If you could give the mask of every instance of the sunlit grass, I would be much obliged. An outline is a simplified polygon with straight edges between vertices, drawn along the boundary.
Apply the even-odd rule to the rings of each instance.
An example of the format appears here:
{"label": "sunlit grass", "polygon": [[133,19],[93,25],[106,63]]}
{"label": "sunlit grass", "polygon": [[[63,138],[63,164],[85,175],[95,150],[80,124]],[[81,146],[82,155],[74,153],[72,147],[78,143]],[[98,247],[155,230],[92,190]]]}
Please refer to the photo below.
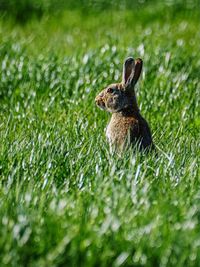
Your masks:
{"label": "sunlit grass", "polygon": [[[199,117],[200,67],[199,48],[200,38],[198,12],[194,10],[188,13],[180,12],[173,19],[168,9],[162,20],[157,9],[149,8],[138,11],[112,11],[85,16],[76,11],[66,11],[58,18],[45,15],[40,21],[31,20],[25,25],[16,25],[11,21],[0,20],[0,56],[1,60],[0,109],[0,257],[1,266],[200,266],[199,207]],[[110,116],[94,106],[94,97],[104,86],[114,81],[120,81],[123,61],[126,56],[142,57],[144,61],[143,76],[136,90],[141,112],[151,125],[154,141],[157,147],[157,154],[145,155],[128,151],[121,157],[110,153],[104,130]]]}

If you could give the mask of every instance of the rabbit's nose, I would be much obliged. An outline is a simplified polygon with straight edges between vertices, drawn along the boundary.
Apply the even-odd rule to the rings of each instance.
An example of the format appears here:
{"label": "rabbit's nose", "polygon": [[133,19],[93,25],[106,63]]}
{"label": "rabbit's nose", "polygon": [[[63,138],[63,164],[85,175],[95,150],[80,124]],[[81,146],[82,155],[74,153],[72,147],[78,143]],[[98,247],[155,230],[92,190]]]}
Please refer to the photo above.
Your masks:
{"label": "rabbit's nose", "polygon": [[104,108],[105,107],[105,103],[104,103],[103,99],[98,97],[98,98],[95,99],[95,102],[97,106]]}

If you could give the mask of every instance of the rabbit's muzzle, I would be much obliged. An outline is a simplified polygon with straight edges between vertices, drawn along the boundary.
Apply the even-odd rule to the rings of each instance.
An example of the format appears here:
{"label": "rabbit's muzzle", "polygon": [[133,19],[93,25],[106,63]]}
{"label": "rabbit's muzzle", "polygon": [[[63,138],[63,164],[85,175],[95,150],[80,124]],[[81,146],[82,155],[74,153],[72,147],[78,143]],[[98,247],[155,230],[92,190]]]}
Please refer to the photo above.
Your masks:
{"label": "rabbit's muzzle", "polygon": [[97,96],[95,99],[95,101],[96,105],[102,109],[103,109],[107,108],[105,107],[105,103],[103,97]]}

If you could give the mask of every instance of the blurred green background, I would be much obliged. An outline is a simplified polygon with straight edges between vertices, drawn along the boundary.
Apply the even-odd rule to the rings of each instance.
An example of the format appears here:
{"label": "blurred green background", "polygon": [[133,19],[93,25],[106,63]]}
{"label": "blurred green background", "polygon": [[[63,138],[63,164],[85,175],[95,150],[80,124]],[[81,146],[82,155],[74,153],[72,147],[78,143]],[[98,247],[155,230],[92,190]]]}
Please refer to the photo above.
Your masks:
{"label": "blurred green background", "polygon": [[199,8],[199,0],[166,0],[162,1],[156,0],[111,0],[112,1],[104,0],[79,0],[75,1],[71,0],[58,0],[60,1],[52,0],[1,0],[0,4],[0,8],[1,12],[8,16],[14,17],[18,21],[23,22],[29,20],[33,16],[40,17],[45,14],[54,14],[63,10],[64,9],[73,10],[75,9],[81,11],[85,14],[97,12],[101,12],[107,10],[129,10],[133,9],[136,10],[141,9],[147,6],[158,8],[155,6],[160,6],[160,10],[164,15],[164,10],[168,9],[172,15],[184,10],[185,11],[191,11]]}

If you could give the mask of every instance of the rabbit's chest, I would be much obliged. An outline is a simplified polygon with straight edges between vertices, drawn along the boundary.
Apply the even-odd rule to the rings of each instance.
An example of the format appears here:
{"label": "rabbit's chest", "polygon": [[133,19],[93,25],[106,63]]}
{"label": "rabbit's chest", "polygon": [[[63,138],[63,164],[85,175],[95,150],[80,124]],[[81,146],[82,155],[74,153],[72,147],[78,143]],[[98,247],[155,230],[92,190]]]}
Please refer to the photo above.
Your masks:
{"label": "rabbit's chest", "polygon": [[134,118],[121,118],[118,120],[114,118],[115,119],[111,119],[111,120],[107,127],[106,132],[106,136],[110,144],[122,145],[127,141],[131,142],[133,138],[133,137],[137,137],[139,133],[139,127],[138,120],[137,120]]}

